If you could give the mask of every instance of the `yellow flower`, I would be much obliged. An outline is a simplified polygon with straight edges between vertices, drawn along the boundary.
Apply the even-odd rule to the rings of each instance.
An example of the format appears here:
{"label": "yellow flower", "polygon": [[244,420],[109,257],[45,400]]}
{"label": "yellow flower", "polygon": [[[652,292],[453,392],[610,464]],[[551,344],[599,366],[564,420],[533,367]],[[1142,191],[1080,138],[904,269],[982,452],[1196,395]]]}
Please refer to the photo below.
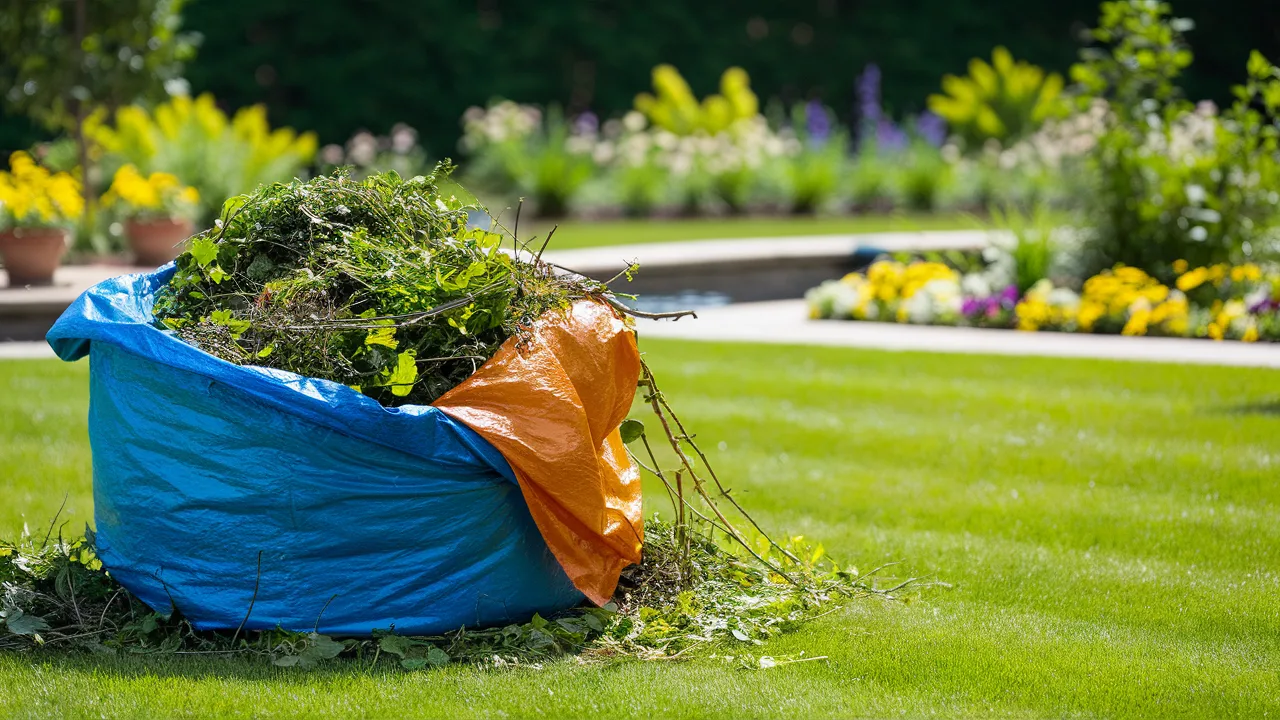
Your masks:
{"label": "yellow flower", "polygon": [[70,223],[83,214],[84,207],[80,183],[76,178],[65,172],[53,173],[38,165],[26,152],[14,152],[10,158],[10,172],[0,172],[0,212],[14,225],[21,226],[42,225],[61,225]]}
{"label": "yellow flower", "polygon": [[1161,284],[1149,286],[1140,291],[1140,296],[1145,299],[1154,304],[1163,302],[1169,295],[1169,288]]}
{"label": "yellow flower", "polygon": [[1176,281],[1177,288],[1183,292],[1187,292],[1196,288],[1203,284],[1209,278],[1209,271],[1205,268],[1197,268],[1179,276]]}
{"label": "yellow flower", "polygon": [[1122,335],[1141,336],[1147,334],[1148,325],[1153,311],[1145,309],[1140,309],[1135,311],[1131,314],[1122,331]]}
{"label": "yellow flower", "polygon": [[198,193],[194,189],[183,185],[176,176],[169,173],[156,172],[144,177],[133,164],[126,164],[118,170],[108,191],[103,197],[103,206],[111,206],[120,201],[134,214],[149,212],[172,215],[180,215],[191,211],[198,200]]}
{"label": "yellow flower", "polygon": [[1258,265],[1251,263],[1247,263],[1231,269],[1230,275],[1232,282],[1255,282],[1261,279],[1262,274],[1261,269]]}
{"label": "yellow flower", "polygon": [[1051,310],[1048,304],[1040,299],[1029,296],[1015,306],[1015,314],[1018,320],[1017,329],[1025,331],[1037,331],[1051,319]]}
{"label": "yellow flower", "polygon": [[1173,262],[1173,268],[1174,272],[1180,275],[1186,272],[1189,266],[1188,262],[1184,259],[1179,259]]}
{"label": "yellow flower", "polygon": [[1258,339],[1258,331],[1255,322],[1250,322],[1240,339],[1244,342],[1256,342]]}
{"label": "yellow flower", "polygon": [[1093,302],[1082,302],[1077,313],[1077,322],[1080,329],[1085,332],[1090,332],[1096,322],[1105,312],[1105,307],[1099,303]]}
{"label": "yellow flower", "polygon": [[1210,323],[1208,327],[1208,336],[1215,341],[1219,341],[1223,339],[1224,332],[1223,331],[1223,327],[1215,322],[1216,323]]}

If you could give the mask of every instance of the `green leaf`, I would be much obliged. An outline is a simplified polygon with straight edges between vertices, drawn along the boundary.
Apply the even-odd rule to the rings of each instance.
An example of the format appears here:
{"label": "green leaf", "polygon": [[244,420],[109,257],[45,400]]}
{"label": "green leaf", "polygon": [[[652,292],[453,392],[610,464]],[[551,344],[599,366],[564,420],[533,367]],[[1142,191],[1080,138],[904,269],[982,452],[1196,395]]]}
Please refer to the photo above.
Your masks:
{"label": "green leaf", "polygon": [[427,652],[425,660],[429,665],[436,666],[447,665],[453,660],[447,653],[438,647],[432,646]]}
{"label": "green leaf", "polygon": [[261,359],[269,357],[274,351],[274,345],[268,345],[258,352],[256,356]]}
{"label": "green leaf", "polygon": [[413,642],[408,639],[401,636],[393,635],[387,635],[379,638],[378,642],[379,648],[384,652],[404,658],[409,649],[413,646]]}
{"label": "green leaf", "polygon": [[398,346],[398,342],[395,338],[396,328],[391,325],[393,321],[387,320],[377,324],[385,324],[389,326],[370,331],[366,337],[364,343],[366,345],[381,345],[395,350]]}
{"label": "green leaf", "polygon": [[644,434],[645,430],[643,423],[635,419],[628,419],[623,421],[619,428],[622,441],[626,444],[630,444],[635,441],[640,439]]}
{"label": "green leaf", "polygon": [[418,376],[418,371],[413,351],[406,351],[398,355],[396,368],[390,370],[385,383],[391,387],[392,394],[398,397],[403,397],[409,395]]}
{"label": "green leaf", "polygon": [[218,253],[218,249],[214,241],[208,238],[202,237],[193,241],[189,251],[192,257],[197,263],[202,268],[206,267],[216,260]]}
{"label": "green leaf", "polygon": [[1268,78],[1271,74],[1272,66],[1270,62],[1257,50],[1253,50],[1249,57],[1247,65],[1247,71],[1250,77],[1259,80]]}
{"label": "green leaf", "polygon": [[336,658],[345,648],[345,644],[335,641],[328,636],[312,632],[307,636],[309,643],[307,647],[299,656],[299,662],[306,667],[312,666],[322,660]]}
{"label": "green leaf", "polygon": [[230,274],[226,272],[218,265],[214,265],[212,269],[210,270],[209,275],[210,280],[217,284],[221,284],[226,278],[230,277]]}
{"label": "green leaf", "polygon": [[6,627],[12,634],[23,636],[33,636],[50,628],[47,622],[41,617],[26,614],[19,610],[15,609],[10,611],[6,619]]}
{"label": "green leaf", "polygon": [[222,209],[222,216],[229,217],[235,213],[236,211],[247,203],[249,199],[249,195],[239,195],[228,198],[223,204]]}

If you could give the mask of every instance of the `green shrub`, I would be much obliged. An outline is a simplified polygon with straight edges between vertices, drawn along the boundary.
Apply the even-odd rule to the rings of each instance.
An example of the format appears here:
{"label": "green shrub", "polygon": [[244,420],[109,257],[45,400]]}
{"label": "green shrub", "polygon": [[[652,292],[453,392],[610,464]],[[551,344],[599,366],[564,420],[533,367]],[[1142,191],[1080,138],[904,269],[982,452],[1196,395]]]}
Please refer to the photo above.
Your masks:
{"label": "green shrub", "polygon": [[207,94],[194,99],[179,95],[151,110],[135,105],[119,108],[110,124],[95,116],[86,126],[86,135],[102,154],[103,177],[110,178],[121,165],[132,164],[145,174],[158,171],[175,174],[183,183],[196,188],[200,196],[200,224],[209,226],[227,198],[251,191],[262,184],[291,180],[305,172],[316,152],[316,136],[310,132],[299,134],[289,128],[270,129],[264,105],[242,108],[230,118],[217,107],[212,96]]}
{"label": "green shrub", "polygon": [[720,94],[708,95],[700,103],[683,77],[675,67],[665,64],[655,67],[652,73],[654,93],[640,93],[635,100],[635,108],[646,116],[652,125],[678,135],[687,135],[703,132],[713,135],[727,129],[737,121],[755,117],[759,112],[758,98],[751,90],[747,73],[740,68],[732,67],[724,72],[720,81]]}
{"label": "green shrub", "polygon": [[552,106],[545,115],[535,107],[500,100],[487,109],[471,108],[464,117],[465,133],[462,146],[469,153],[468,178],[480,190],[502,195],[514,194],[530,200],[538,214],[553,217],[563,216],[569,211],[583,186],[591,178],[597,167],[591,156],[595,138],[575,131],[558,107]]}
{"label": "green shrub", "polygon": [[816,102],[795,106],[792,111],[792,126],[798,137],[799,145],[795,153],[783,157],[782,162],[785,169],[785,183],[790,209],[797,213],[812,213],[831,205],[839,195],[849,162],[848,151],[849,141],[847,132],[837,128],[832,113]]}
{"label": "green shrub", "polygon": [[1280,72],[1257,52],[1250,59],[1248,84],[1236,89],[1237,102],[1222,116],[1207,102],[1196,107],[1182,98],[1175,81],[1193,58],[1181,34],[1193,26],[1189,21],[1171,17],[1168,4],[1143,0],[1122,0],[1102,4],[1101,26],[1090,34],[1101,46],[1086,49],[1071,74],[1087,95],[1110,99],[1106,127],[1088,158],[1093,182],[1085,206],[1089,233],[1079,270],[1086,276],[1119,263],[1139,267],[1167,280],[1177,259],[1200,265],[1250,260],[1274,246],[1280,171],[1276,142],[1280,104]]}
{"label": "green shrub", "polygon": [[897,166],[894,176],[897,192],[904,206],[911,211],[929,212],[937,209],[944,191],[947,187],[951,178],[951,167],[944,159],[939,149],[922,140],[916,139],[895,159]]}
{"label": "green shrub", "polygon": [[928,99],[929,108],[949,123],[952,131],[964,141],[967,148],[979,148],[988,138],[1005,142],[1015,140],[1034,131],[1047,119],[1060,113],[1064,104],[1060,96],[1063,86],[1063,78],[1055,73],[1045,73],[1043,69],[1023,61],[1016,61],[1005,47],[997,47],[993,52],[992,64],[988,64],[978,57],[970,61],[970,71],[967,77],[944,76],[942,83],[945,94],[933,94]]}
{"label": "green shrub", "polygon": [[1024,294],[1039,282],[1049,278],[1054,267],[1058,249],[1055,239],[1059,224],[1056,218],[1044,204],[1036,204],[1030,211],[1025,213],[1015,207],[994,207],[990,210],[995,226],[1012,234],[1012,241],[1007,249],[1014,283],[1019,293]]}
{"label": "green shrub", "polygon": [[873,146],[863,148],[853,159],[849,169],[849,196],[854,209],[862,212],[887,210],[893,205],[891,181],[892,177],[892,166]]}

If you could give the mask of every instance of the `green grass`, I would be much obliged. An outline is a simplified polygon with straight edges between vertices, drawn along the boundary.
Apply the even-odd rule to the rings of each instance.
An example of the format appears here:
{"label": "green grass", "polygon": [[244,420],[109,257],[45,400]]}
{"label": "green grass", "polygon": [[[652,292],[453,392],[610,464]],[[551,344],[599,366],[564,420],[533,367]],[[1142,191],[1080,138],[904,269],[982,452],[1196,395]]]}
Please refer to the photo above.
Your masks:
{"label": "green grass", "polygon": [[[753,672],[736,670],[716,660],[586,667],[567,660],[537,671],[498,672],[459,667],[414,674],[341,665],[311,673],[212,659],[112,660],[56,655],[0,655],[0,716],[174,715],[547,716],[947,716],[1264,717],[1280,711],[1280,372],[1092,361],[885,353],[831,349],[645,342],[649,357],[672,400],[764,525],[803,534],[864,569],[887,560],[902,560],[895,574],[932,576],[954,586],[922,590],[905,604],[862,601],[770,642],[757,652],[826,655],[830,659]],[[68,512],[78,522],[90,515],[84,365],[0,362],[0,535],[46,523],[68,492]]]}
{"label": "green grass", "polygon": [[[593,221],[570,219],[560,222],[549,247],[560,250],[599,246],[712,239],[778,237],[831,234],[846,234],[901,231],[972,229],[984,227],[975,217],[958,214],[935,214],[925,215],[893,214],[889,215],[794,217],[780,216],[677,219],[652,219]],[[536,235],[542,239],[554,223],[544,220],[531,223],[533,231],[521,229],[520,237]],[[513,216],[508,213],[503,222],[510,228]]]}

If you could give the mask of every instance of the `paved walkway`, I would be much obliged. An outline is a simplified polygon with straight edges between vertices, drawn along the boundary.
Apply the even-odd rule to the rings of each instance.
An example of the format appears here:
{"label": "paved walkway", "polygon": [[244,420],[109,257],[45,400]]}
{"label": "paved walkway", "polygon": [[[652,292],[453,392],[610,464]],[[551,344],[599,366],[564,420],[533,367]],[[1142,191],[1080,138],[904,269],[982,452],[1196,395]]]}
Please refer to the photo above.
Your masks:
{"label": "paved walkway", "polygon": [[0,360],[12,359],[51,358],[56,357],[52,350],[45,341],[37,342],[0,342]]}
{"label": "paved walkway", "polygon": [[968,328],[917,326],[888,323],[809,320],[804,300],[736,304],[698,311],[698,317],[659,321],[639,320],[639,336],[706,341],[725,341],[855,347],[886,350],[1066,357],[1280,368],[1280,344],[1253,344],[1169,338],[1146,338],[1042,332],[1036,333]]}

